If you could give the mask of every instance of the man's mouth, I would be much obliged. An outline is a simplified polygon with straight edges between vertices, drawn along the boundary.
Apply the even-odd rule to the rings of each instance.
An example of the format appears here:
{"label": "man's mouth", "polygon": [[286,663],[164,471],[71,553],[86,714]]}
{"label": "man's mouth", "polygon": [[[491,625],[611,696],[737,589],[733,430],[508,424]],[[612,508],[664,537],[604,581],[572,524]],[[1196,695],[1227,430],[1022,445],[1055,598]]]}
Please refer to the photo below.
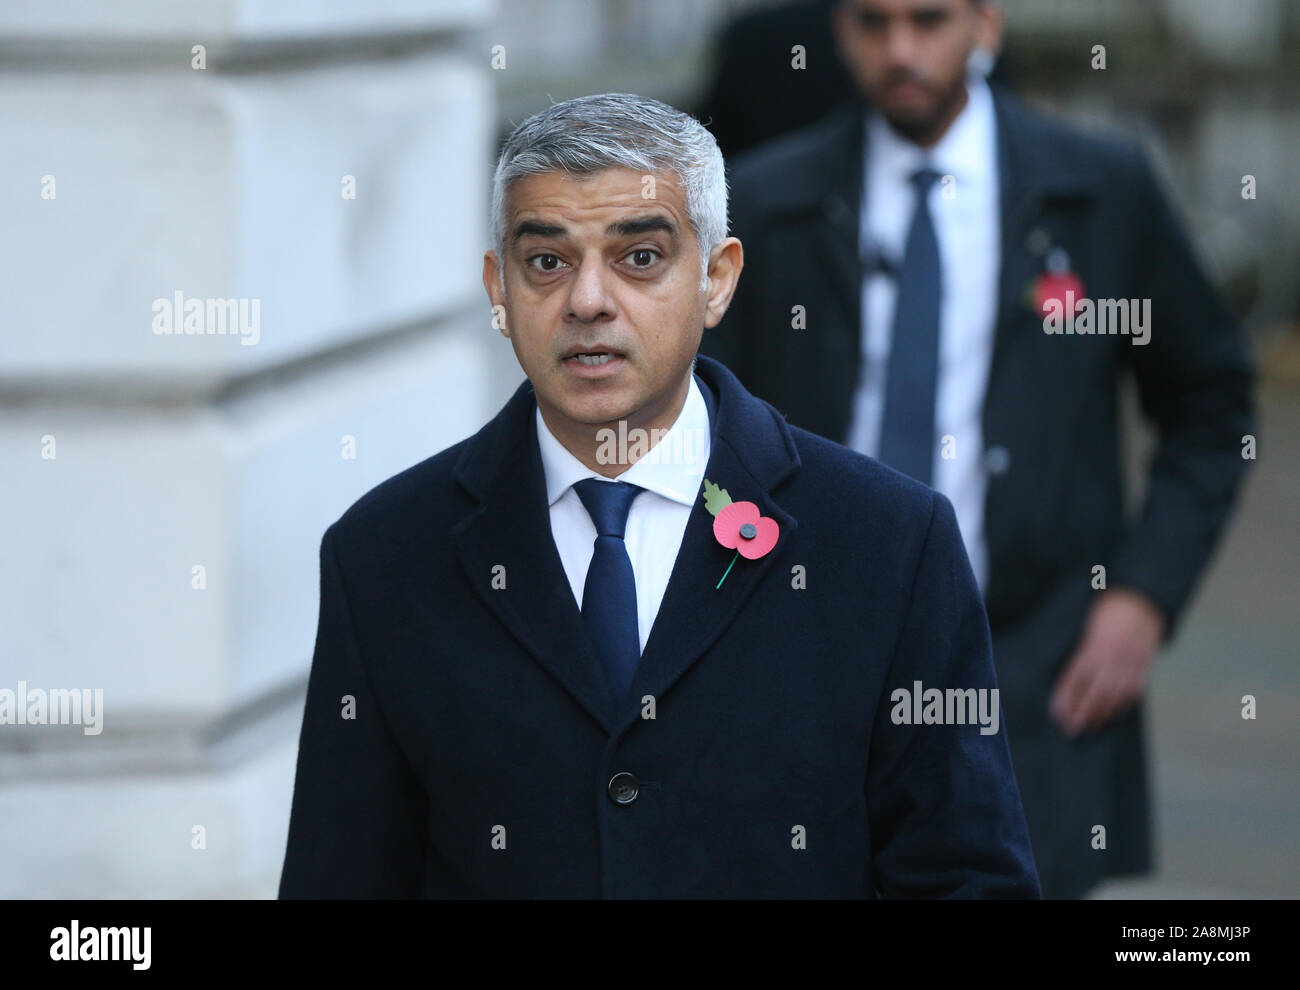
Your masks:
{"label": "man's mouth", "polygon": [[929,89],[922,79],[910,74],[898,73],[887,78],[883,88],[886,95],[896,98],[913,99],[928,95]]}
{"label": "man's mouth", "polygon": [[913,99],[920,98],[929,94],[926,88],[914,81],[907,80],[894,83],[888,86],[886,92],[891,96],[896,98]]}
{"label": "man's mouth", "polygon": [[562,363],[566,364],[572,373],[584,378],[591,379],[614,375],[626,359],[624,354],[598,346],[590,349],[578,347],[571,348],[564,356]]}
{"label": "man's mouth", "polygon": [[587,348],[577,345],[568,349],[563,356],[563,361],[572,361],[591,366],[597,366],[607,363],[612,359],[622,357],[622,354],[602,345]]}

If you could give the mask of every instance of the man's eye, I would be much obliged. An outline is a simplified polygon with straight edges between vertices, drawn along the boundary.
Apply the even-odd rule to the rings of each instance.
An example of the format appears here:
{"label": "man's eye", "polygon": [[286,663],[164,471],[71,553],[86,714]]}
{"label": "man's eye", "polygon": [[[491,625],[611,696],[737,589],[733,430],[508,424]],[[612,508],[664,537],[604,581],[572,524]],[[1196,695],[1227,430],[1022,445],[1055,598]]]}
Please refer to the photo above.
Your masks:
{"label": "man's eye", "polygon": [[552,272],[557,270],[563,263],[557,256],[549,254],[540,254],[529,259],[529,263],[537,270],[543,272]]}
{"label": "man's eye", "polygon": [[628,255],[634,268],[647,268],[653,265],[661,256],[656,250],[643,248],[635,250]]}

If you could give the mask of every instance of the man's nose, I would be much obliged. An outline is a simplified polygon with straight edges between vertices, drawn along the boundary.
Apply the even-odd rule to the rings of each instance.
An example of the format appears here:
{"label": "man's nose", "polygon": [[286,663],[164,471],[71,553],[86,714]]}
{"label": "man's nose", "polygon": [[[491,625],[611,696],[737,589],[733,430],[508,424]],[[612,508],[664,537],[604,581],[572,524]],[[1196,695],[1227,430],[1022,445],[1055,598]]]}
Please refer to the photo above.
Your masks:
{"label": "man's nose", "polygon": [[610,291],[609,280],[612,276],[606,269],[602,259],[597,256],[582,259],[570,283],[568,306],[569,319],[585,322],[613,316],[614,305]]}
{"label": "man's nose", "polygon": [[915,57],[916,43],[915,35],[909,24],[891,26],[887,40],[887,53],[892,66],[911,68]]}

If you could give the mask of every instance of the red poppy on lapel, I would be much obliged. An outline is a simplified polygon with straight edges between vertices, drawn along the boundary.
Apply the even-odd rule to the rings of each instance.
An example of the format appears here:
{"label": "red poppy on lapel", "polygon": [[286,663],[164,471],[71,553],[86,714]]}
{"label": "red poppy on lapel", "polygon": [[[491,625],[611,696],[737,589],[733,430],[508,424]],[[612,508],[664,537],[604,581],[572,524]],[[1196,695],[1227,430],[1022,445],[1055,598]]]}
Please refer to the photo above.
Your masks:
{"label": "red poppy on lapel", "polygon": [[713,533],[721,546],[738,551],[716,586],[718,589],[740,555],[752,560],[760,558],[770,552],[778,541],[779,527],[774,519],[762,516],[756,503],[745,501],[734,503],[727,491],[704,478],[703,495],[707,509],[714,515]]}
{"label": "red poppy on lapel", "polygon": [[[1070,308],[1067,304],[1067,299],[1073,299],[1076,308],[1086,295],[1082,279],[1072,270],[1068,254],[1059,247],[1052,250],[1048,255],[1045,269],[1030,286],[1028,294],[1030,306],[1037,315],[1046,318],[1054,308],[1059,314],[1069,314]],[[1048,306],[1055,301],[1059,307]]]}

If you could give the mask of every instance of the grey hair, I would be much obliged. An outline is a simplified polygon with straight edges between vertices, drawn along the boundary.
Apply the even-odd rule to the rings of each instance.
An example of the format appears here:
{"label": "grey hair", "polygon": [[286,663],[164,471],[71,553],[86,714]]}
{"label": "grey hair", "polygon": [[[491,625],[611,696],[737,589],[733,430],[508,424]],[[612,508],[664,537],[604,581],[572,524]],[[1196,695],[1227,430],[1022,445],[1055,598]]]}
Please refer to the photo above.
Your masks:
{"label": "grey hair", "polygon": [[687,218],[700,247],[702,289],[707,286],[708,259],[713,248],[727,236],[727,188],[724,161],[714,136],[695,118],[657,100],[624,92],[581,97],[555,104],[521,122],[505,142],[495,170],[492,193],[492,236],[503,286],[507,189],[516,181],[527,176],[560,170],[581,177],[616,166],[643,173],[670,171],[684,188]]}

